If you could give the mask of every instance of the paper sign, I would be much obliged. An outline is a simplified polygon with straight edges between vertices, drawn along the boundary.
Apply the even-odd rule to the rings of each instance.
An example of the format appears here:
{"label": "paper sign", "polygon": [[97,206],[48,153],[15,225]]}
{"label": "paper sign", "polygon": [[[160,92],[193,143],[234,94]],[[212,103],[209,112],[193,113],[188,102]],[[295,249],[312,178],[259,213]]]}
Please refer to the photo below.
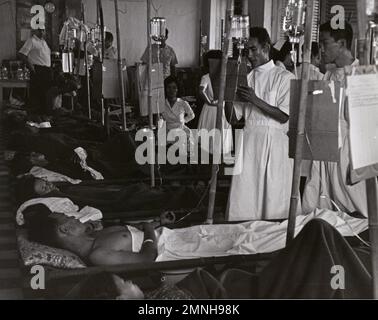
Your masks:
{"label": "paper sign", "polygon": [[[339,131],[338,126],[339,118],[340,83],[331,81],[308,81],[308,94],[306,118],[305,129],[305,138],[302,156],[304,160],[315,160],[331,162],[339,162]],[[295,158],[296,149],[297,129],[299,112],[300,98],[301,80],[292,80],[290,88],[290,107],[289,130],[289,157]]]}
{"label": "paper sign", "polygon": [[30,35],[30,31],[32,30],[28,29],[21,29],[21,41],[23,42],[29,39]]}
{"label": "paper sign", "polygon": [[350,124],[350,150],[353,170],[377,164],[378,162],[378,74],[360,74],[347,77],[347,89]]}

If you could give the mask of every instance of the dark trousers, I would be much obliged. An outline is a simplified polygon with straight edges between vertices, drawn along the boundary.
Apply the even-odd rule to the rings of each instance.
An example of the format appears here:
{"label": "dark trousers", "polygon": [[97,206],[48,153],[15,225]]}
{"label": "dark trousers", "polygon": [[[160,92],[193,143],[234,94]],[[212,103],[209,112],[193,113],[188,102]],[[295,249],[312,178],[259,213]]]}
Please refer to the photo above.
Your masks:
{"label": "dark trousers", "polygon": [[46,95],[52,84],[52,72],[50,67],[46,67],[40,66],[35,65],[35,73],[31,73],[30,86],[30,97],[29,104],[31,108],[40,113],[46,113],[47,109],[47,97]]}

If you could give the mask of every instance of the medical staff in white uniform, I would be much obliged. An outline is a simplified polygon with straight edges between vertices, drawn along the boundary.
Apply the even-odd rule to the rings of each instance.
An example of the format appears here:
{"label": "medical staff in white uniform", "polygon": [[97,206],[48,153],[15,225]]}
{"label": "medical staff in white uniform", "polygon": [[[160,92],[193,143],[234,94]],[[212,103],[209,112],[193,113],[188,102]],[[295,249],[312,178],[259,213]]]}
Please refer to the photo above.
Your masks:
{"label": "medical staff in white uniform", "polygon": [[[268,33],[264,28],[254,27],[251,31],[248,46],[248,57],[254,70],[247,76],[248,86],[239,88],[238,95],[243,103],[234,103],[235,114],[238,119],[245,118],[245,123],[242,142],[240,139],[237,147],[236,166],[241,172],[235,172],[232,181],[226,218],[229,221],[260,220],[264,219],[269,220],[288,218],[290,202],[293,168],[293,162],[288,155],[288,131],[290,88],[290,81],[295,78],[292,73],[276,66],[270,58],[271,41]],[[230,110],[226,110],[229,116],[231,114]],[[301,213],[300,205],[297,212]]]}
{"label": "medical staff in white uniform", "polygon": [[30,104],[32,107],[42,111],[46,111],[46,93],[50,87],[52,82],[51,65],[51,52],[49,47],[45,40],[45,29],[39,29],[34,31],[32,36],[25,42],[19,52],[19,56],[25,63],[28,67],[31,73],[30,86]]}
{"label": "medical staff in white uniform", "polygon": [[[214,94],[209,71],[209,59],[216,59],[221,60],[222,56],[222,51],[218,50],[211,50],[205,54],[203,60],[204,68],[204,74],[201,79],[199,91],[200,96],[204,102],[204,104],[199,119],[198,126],[198,130],[205,130],[205,133],[212,137],[208,142],[202,141],[201,146],[204,152],[214,153],[213,141],[216,127],[217,109],[218,104],[217,100],[214,100]],[[222,150],[220,150],[225,155],[230,155],[233,147],[232,127],[228,122],[223,111],[222,120],[222,133],[223,137],[222,142]]]}
{"label": "medical staff in white uniform", "polygon": [[[340,138],[341,146],[339,156],[339,162],[325,162],[313,161],[311,169],[310,176],[306,184],[303,197],[303,210],[305,214],[311,212],[316,208],[323,208],[343,211],[347,213],[353,213],[358,212],[367,217],[367,203],[366,186],[365,182],[361,182],[352,186],[347,184],[349,165],[349,146],[348,133],[349,135],[348,115],[345,102],[345,89],[344,96],[341,104],[339,122]],[[331,68],[325,75],[324,80],[339,81],[344,89],[346,79],[344,66],[358,66],[359,62],[353,56],[351,50],[353,39],[353,29],[347,22],[344,29],[332,29],[330,22],[323,24],[320,28],[320,41],[323,64],[327,65]]]}

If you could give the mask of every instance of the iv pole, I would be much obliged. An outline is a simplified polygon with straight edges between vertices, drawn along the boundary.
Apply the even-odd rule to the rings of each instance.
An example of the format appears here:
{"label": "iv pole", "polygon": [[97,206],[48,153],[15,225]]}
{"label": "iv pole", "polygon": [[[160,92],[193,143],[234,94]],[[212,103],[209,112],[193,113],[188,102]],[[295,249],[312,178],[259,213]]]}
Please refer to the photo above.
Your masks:
{"label": "iv pole", "polygon": [[148,52],[148,67],[147,65],[148,71],[148,104],[149,120],[150,134],[153,136],[148,138],[153,142],[152,151],[153,149],[153,158],[150,164],[150,168],[151,188],[155,188],[155,153],[154,134],[153,130],[154,130],[153,118],[152,103],[152,51],[151,28],[151,23],[150,25],[151,17],[151,0],[147,0],[147,30]]}
{"label": "iv pole", "polygon": [[125,92],[124,81],[123,72],[123,68],[121,54],[121,45],[120,28],[119,15],[118,4],[118,0],[114,0],[115,11],[116,27],[117,46],[118,56],[118,73],[119,81],[121,96],[122,101],[121,99],[122,106],[121,104],[122,112],[122,123],[123,131],[127,131],[126,113]]}
{"label": "iv pole", "polygon": [[308,94],[309,68],[311,60],[311,53],[312,31],[313,22],[314,0],[307,0],[304,41],[303,50],[303,62],[302,77],[300,89],[300,99],[297,130],[293,177],[290,204],[288,224],[286,243],[287,246],[294,238],[295,234],[296,217],[298,205],[300,197],[299,189],[300,185],[300,174],[303,152],[305,133],[305,128]]}
{"label": "iv pole", "polygon": [[[91,105],[91,97],[90,78],[89,64],[88,53],[88,34],[86,31],[86,35],[84,45],[84,54],[85,62],[84,60],[85,66],[86,77],[87,93],[88,115],[89,120],[93,119],[92,118]],[[82,22],[85,26],[85,10],[83,1],[81,1]]]}
{"label": "iv pole", "polygon": [[[232,41],[231,36],[231,18],[234,13],[234,0],[228,0],[227,3],[226,19],[225,23],[226,27],[226,36],[224,41],[222,62],[221,66],[220,81],[219,96],[217,109],[216,128],[218,132],[222,132],[222,122],[223,108],[226,85],[227,65],[228,59],[228,55],[229,47]],[[206,223],[209,224],[213,224],[214,209],[215,205],[215,200],[217,188],[217,177],[219,168],[218,164],[213,163],[212,168],[212,175],[209,194],[209,202]],[[214,146],[219,146],[221,143],[219,135],[216,134],[215,137]]]}

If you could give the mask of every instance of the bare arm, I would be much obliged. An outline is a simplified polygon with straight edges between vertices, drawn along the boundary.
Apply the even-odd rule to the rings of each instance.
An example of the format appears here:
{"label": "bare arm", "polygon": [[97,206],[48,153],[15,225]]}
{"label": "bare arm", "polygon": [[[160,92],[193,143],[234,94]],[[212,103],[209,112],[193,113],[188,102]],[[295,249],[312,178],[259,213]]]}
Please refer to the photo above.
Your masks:
{"label": "bare arm", "polygon": [[194,119],[195,117],[195,116],[194,112],[190,106],[186,101],[185,104],[185,115],[184,119],[185,123],[187,123]]}
{"label": "bare arm", "polygon": [[170,69],[171,73],[171,76],[176,77],[177,75],[176,66],[175,65],[171,65]]}
{"label": "bare arm", "polygon": [[270,105],[263,100],[257,97],[253,89],[249,87],[245,86],[239,87],[239,88],[237,92],[239,96],[243,101],[248,102],[252,104],[261,110],[261,111],[280,123],[285,123],[289,120],[289,116],[278,108]]}
{"label": "bare arm", "polygon": [[199,91],[201,99],[203,99],[204,102],[210,106],[212,106],[216,107],[217,106],[217,102],[215,99],[214,101],[210,100],[210,99],[206,92],[206,88],[204,86],[200,86],[200,93]]}
{"label": "bare arm", "polygon": [[35,71],[34,65],[31,63],[27,56],[19,52],[18,55],[19,59],[23,61],[26,64],[30,71],[34,73]]}

